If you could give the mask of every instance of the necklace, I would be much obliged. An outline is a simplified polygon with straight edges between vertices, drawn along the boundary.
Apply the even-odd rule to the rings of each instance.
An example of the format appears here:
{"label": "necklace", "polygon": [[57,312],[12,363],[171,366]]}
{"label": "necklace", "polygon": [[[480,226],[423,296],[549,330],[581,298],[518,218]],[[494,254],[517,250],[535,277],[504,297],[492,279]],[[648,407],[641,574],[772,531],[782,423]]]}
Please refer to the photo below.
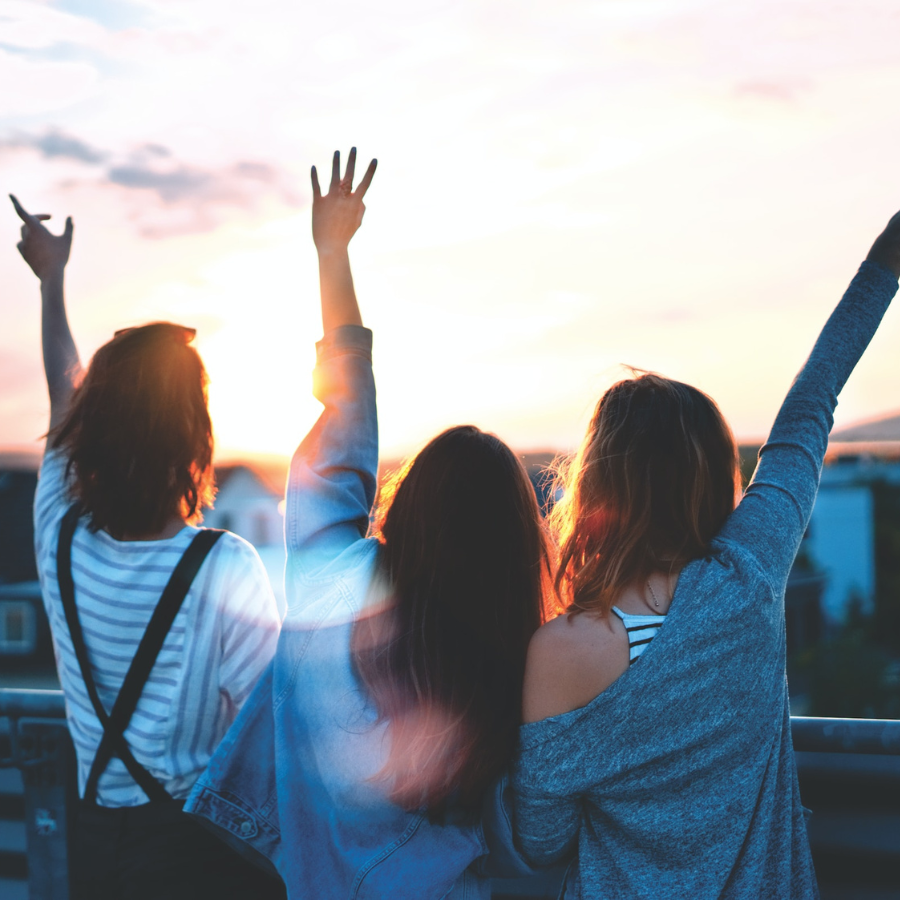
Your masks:
{"label": "necklace", "polygon": [[659,601],[657,595],[653,589],[649,579],[648,579],[646,583],[649,590],[652,598],[654,602],[654,605],[658,610],[659,606]]}

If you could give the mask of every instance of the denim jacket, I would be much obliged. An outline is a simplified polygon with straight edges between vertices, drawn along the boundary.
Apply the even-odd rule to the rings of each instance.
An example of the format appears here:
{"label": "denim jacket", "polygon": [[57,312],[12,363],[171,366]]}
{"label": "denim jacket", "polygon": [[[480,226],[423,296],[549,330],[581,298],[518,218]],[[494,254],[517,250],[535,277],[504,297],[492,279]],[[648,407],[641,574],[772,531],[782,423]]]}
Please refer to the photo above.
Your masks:
{"label": "denim jacket", "polygon": [[388,801],[376,775],[385,763],[388,735],[353,671],[350,649],[351,628],[369,598],[378,549],[377,541],[365,538],[376,487],[378,441],[370,330],[347,325],[329,332],[318,345],[313,392],[326,408],[293,457],[287,492],[285,529],[287,549],[285,585],[288,608],[274,659],[187,800],[185,810],[202,818],[244,855],[276,869],[287,885],[289,897],[346,900],[350,898],[453,898],[490,898],[490,875],[513,877],[531,872],[514,848],[504,799],[505,777],[488,792],[480,824],[449,814],[440,824],[429,820],[424,811],[408,812]]}

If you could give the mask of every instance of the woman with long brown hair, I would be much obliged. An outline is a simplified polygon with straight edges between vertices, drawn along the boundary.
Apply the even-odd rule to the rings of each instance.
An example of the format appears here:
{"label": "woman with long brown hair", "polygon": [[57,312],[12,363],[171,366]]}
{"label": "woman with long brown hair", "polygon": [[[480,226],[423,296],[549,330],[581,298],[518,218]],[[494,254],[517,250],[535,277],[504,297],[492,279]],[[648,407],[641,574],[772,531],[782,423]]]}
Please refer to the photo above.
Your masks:
{"label": "woman with long brown hair", "polygon": [[30,214],[11,198],[23,225],[19,251],[41,282],[43,362],[50,396],[50,428],[35,498],[34,514],[37,564],[77,761],[79,795],[70,850],[70,887],[73,898],[136,898],[279,897],[284,887],[239,858],[181,812],[183,801],[274,653],[280,620],[265,570],[254,548],[235,535],[196,527],[214,495],[212,428],[207,408],[207,376],[198,352],[191,346],[194,330],[163,321],[117,332],[83,370],[68,323],[62,286],[74,228],[70,217],[62,235],[52,235],[42,223],[50,216]]}
{"label": "woman with long brown hair", "polygon": [[837,396],[874,333],[896,290],[900,267],[900,213],[878,239],[825,328],[782,405],[750,485],[741,499],[737,449],[732,434],[715,403],[698,389],[652,374],[640,374],[613,385],[600,399],[580,449],[562,477],[563,498],[552,516],[562,555],[555,585],[568,612],[539,629],[529,648],[519,753],[513,775],[517,837],[529,860],[544,865],[574,855],[563,893],[565,898],[812,898],[818,895],[796,778],[785,676],[784,588],[813,506]]}
{"label": "woman with long brown hair", "polygon": [[252,697],[187,805],[242,842],[244,851],[276,866],[293,898],[490,898],[489,865],[523,866],[513,847],[499,780],[516,746],[527,644],[543,619],[543,583],[548,566],[543,527],[534,492],[521,463],[503,441],[472,426],[453,427],[431,440],[382,492],[372,529],[369,516],[376,496],[378,441],[371,331],[363,327],[350,270],[348,244],[363,219],[363,197],[375,172],[374,160],[354,192],[355,149],[342,179],[335,153],[330,190],[322,195],[313,169],[313,236],[318,253],[324,338],[318,343],[313,388],[325,411],[294,453],[289,479],[286,514],[288,610],[273,668]]}

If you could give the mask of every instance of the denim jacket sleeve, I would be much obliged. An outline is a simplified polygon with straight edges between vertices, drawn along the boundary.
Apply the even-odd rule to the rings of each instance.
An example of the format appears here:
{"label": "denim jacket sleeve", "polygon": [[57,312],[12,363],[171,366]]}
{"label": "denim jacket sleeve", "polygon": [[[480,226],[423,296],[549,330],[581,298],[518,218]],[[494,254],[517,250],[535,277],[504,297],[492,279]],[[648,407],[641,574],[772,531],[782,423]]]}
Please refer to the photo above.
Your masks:
{"label": "denim jacket sleeve", "polygon": [[286,584],[289,608],[303,601],[292,588],[292,572],[303,579],[321,571],[366,534],[370,510],[375,498],[378,457],[378,439],[375,389],[371,360],[372,334],[367,328],[350,325],[331,330],[317,345],[317,362],[314,374],[314,394],[324,407],[319,419],[298,447],[292,459],[286,498],[286,547],[288,556]]}
{"label": "denim jacket sleeve", "polygon": [[522,878],[531,876],[536,872],[517,847],[514,835],[512,821],[512,789],[509,782],[509,775],[503,774],[487,791],[483,805],[482,826],[485,839],[489,852],[483,863],[483,873],[496,878]]}

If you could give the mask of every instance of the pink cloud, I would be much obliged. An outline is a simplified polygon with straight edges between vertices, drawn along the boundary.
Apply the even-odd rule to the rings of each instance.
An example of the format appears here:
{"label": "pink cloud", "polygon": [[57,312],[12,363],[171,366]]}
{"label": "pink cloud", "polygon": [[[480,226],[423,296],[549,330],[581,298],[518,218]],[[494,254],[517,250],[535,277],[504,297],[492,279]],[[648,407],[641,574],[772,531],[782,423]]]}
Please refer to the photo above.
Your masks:
{"label": "pink cloud", "polygon": [[127,193],[136,200],[129,217],[142,237],[154,237],[210,231],[220,224],[227,208],[253,210],[264,200],[271,199],[287,207],[298,207],[301,201],[282,168],[262,160],[243,159],[220,167],[204,167],[178,160],[168,147],[155,143],[145,143],[124,155],[94,145],[76,136],[52,128],[38,134],[16,132],[0,142],[0,153],[33,152],[51,161],[64,161],[97,173],[88,177],[68,177],[61,186],[71,189],[88,184]]}

